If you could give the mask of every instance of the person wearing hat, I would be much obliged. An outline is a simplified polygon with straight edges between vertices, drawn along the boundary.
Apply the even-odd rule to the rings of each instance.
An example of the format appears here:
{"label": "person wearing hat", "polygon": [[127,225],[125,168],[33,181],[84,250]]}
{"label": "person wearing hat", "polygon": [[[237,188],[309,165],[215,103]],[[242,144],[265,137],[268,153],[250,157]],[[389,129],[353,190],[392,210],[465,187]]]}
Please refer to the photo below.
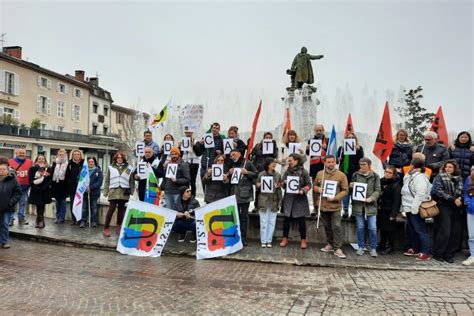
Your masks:
{"label": "person wearing hat", "polygon": [[[185,137],[190,137],[191,146],[188,151],[182,151],[182,160],[188,164],[190,172],[190,183],[192,195],[196,197],[196,180],[199,169],[200,158],[196,154],[193,147],[197,142],[193,136],[193,131],[189,130],[186,126],[184,131]],[[178,144],[178,147],[181,147],[181,140]]]}
{"label": "person wearing hat", "polygon": [[[248,211],[250,203],[254,199],[253,184],[259,174],[255,167],[249,160],[245,160],[240,149],[233,149],[231,152],[231,162],[229,166],[229,174],[231,177],[231,195],[235,195],[239,212],[239,217],[241,228],[241,232],[242,242],[244,246],[248,245],[246,239],[248,223]],[[232,184],[232,179],[234,171],[239,168],[242,170],[237,184]]]}
{"label": "person wearing hat", "polygon": [[[182,186],[189,186],[190,180],[190,173],[188,164],[180,158],[181,153],[178,147],[172,147],[170,151],[170,160],[163,164],[163,171],[165,175],[163,182],[161,186],[165,193],[165,200],[167,208],[174,209],[174,206],[176,203],[180,194],[179,189]],[[174,175],[170,175],[166,178],[167,169],[170,164],[177,164],[176,172]]]}
{"label": "person wearing hat", "polygon": [[194,216],[194,210],[200,207],[199,203],[192,194],[190,186],[183,186],[179,188],[179,196],[174,206],[174,209],[177,213],[176,219],[173,225],[172,231],[178,232],[179,236],[178,242],[184,242],[186,237],[187,232],[190,231],[191,235],[190,242],[195,244],[196,240],[196,224]]}

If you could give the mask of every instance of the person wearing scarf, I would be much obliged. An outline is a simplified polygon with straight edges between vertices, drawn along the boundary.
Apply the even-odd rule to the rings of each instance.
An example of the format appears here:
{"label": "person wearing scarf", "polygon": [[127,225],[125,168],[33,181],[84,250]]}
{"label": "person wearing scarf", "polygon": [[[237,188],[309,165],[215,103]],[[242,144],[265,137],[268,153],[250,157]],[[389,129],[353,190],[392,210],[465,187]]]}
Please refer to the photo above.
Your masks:
{"label": "person wearing scarf", "polygon": [[[282,143],[280,147],[280,151],[281,155],[279,153],[278,157],[279,157],[277,161],[281,166],[280,174],[284,175],[287,169],[288,163],[288,159],[290,154],[289,149],[289,143],[296,143],[301,145],[301,139],[295,130],[290,130],[284,134],[282,139]],[[304,159],[303,164],[306,160],[306,155],[304,155],[304,150],[303,146],[300,146],[298,152],[301,156],[302,159]]]}
{"label": "person wearing scarf", "polygon": [[87,161],[89,177],[89,185],[84,193],[83,198],[83,205],[80,228],[85,228],[89,220],[89,213],[90,211],[91,225],[93,228],[97,227],[97,206],[98,200],[100,196],[100,189],[102,185],[103,179],[103,174],[101,169],[98,165],[95,157],[88,157]]}
{"label": "person wearing scarf", "polygon": [[124,217],[126,211],[125,206],[135,188],[135,182],[132,173],[132,167],[128,164],[126,155],[122,151],[118,151],[112,158],[112,163],[109,167],[105,179],[103,194],[108,198],[109,206],[105,221],[103,233],[104,237],[110,237],[110,223],[115,210],[118,209],[118,212],[116,220],[117,227],[116,228],[116,235],[120,234],[121,227]]}
{"label": "person wearing scarf", "polygon": [[[175,209],[175,205],[180,195],[180,187],[185,186],[189,186],[190,182],[190,173],[188,164],[185,162],[183,162],[180,156],[181,153],[179,147],[173,147],[170,151],[170,161],[163,164],[163,172],[165,176],[161,185],[161,186],[165,192],[164,197],[165,197],[166,207],[170,209]],[[166,171],[169,164],[177,164],[177,168],[176,175],[170,178],[166,178]]]}
{"label": "person wearing scarf", "polygon": [[470,257],[461,263],[467,266],[474,265],[474,166],[471,166],[470,175],[466,180],[464,186],[464,204],[466,205],[467,217],[468,236],[468,241],[470,253]]}
{"label": "person wearing scarf", "polygon": [[30,186],[30,191],[29,195],[28,202],[36,206],[36,212],[37,214],[35,228],[44,228],[45,224],[44,219],[45,205],[52,202],[51,195],[50,185],[52,180],[51,174],[53,169],[48,167],[45,157],[43,155],[39,155],[34,162],[34,165],[30,168],[28,173]]}
{"label": "person wearing scarf", "polygon": [[51,188],[52,194],[55,199],[56,209],[56,217],[55,224],[61,224],[65,222],[66,208],[66,198],[68,195],[67,186],[65,178],[68,164],[67,154],[65,149],[59,149],[55,160],[52,166],[53,173],[52,178]]}
{"label": "person wearing scarf", "polygon": [[[282,210],[284,215],[283,234],[283,238],[280,244],[280,247],[286,247],[288,243],[288,239],[291,221],[294,221],[298,223],[300,236],[301,238],[300,247],[303,249],[307,249],[305,217],[310,214],[307,194],[311,187],[311,180],[308,171],[304,169],[304,158],[298,154],[290,154],[288,161],[288,168],[282,178],[283,184],[285,191],[282,204]],[[287,193],[287,187],[289,184],[286,179],[290,176],[295,176],[299,178],[299,184],[297,189],[297,193]]]}
{"label": "person wearing scarf", "polygon": [[448,160],[442,166],[439,173],[434,179],[431,194],[433,198],[437,201],[439,210],[439,215],[434,218],[434,234],[433,259],[450,263],[454,262],[454,256],[458,246],[459,241],[462,237],[461,222],[462,212],[461,212],[463,189],[463,184],[458,165],[455,160]]}
{"label": "person wearing scarf", "polygon": [[78,220],[73,213],[73,203],[77,189],[78,184],[81,170],[82,170],[82,166],[84,162],[83,153],[78,149],[73,149],[70,154],[71,158],[68,163],[66,170],[65,178],[67,189],[68,195],[70,200],[72,224],[70,225],[80,225],[80,217]]}
{"label": "person wearing scarf", "polygon": [[413,151],[413,146],[410,142],[407,130],[401,129],[396,132],[394,143],[394,146],[391,153],[389,157],[388,164],[395,167],[399,176],[399,181],[402,181],[403,177],[403,167],[409,166],[413,157],[412,155]]}

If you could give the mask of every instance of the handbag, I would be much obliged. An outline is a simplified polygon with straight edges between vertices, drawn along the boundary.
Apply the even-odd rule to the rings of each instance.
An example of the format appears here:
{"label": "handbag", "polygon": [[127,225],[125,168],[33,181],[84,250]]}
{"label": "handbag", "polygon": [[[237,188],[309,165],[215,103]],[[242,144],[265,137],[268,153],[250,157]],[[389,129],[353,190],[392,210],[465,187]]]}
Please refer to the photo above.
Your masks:
{"label": "handbag", "polygon": [[437,202],[433,200],[429,200],[431,201],[426,201],[421,203],[419,209],[419,213],[420,217],[424,219],[436,217],[439,213],[439,209],[437,206]]}

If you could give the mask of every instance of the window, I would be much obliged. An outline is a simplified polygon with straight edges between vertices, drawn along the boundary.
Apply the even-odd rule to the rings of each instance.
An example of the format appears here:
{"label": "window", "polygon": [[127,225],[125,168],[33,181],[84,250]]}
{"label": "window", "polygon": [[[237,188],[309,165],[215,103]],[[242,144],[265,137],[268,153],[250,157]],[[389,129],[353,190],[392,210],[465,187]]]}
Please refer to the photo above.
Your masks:
{"label": "window", "polygon": [[65,116],[65,105],[64,101],[58,101],[57,104],[57,117],[60,118],[64,118]]}
{"label": "window", "polygon": [[64,126],[57,126],[57,131],[60,132],[64,132],[65,131]]}
{"label": "window", "polygon": [[98,126],[97,125],[93,125],[92,128],[92,133],[93,135],[97,135]]}
{"label": "window", "polygon": [[73,133],[77,134],[81,134],[81,129],[73,129]]}
{"label": "window", "polygon": [[37,98],[37,108],[36,112],[38,113],[47,114],[49,115],[51,112],[51,100],[49,97],[38,95]]}
{"label": "window", "polygon": [[104,125],[103,130],[103,134],[106,135],[108,134],[108,127],[105,127]]}
{"label": "window", "polygon": [[117,113],[116,122],[118,124],[123,124],[124,122],[124,114],[122,113]]}
{"label": "window", "polygon": [[81,98],[82,94],[82,93],[80,89],[74,88],[74,97],[79,98]]}
{"label": "window", "polygon": [[79,121],[80,119],[80,106],[78,105],[73,105],[72,110],[72,120],[75,121]]}
{"label": "window", "polygon": [[43,87],[41,88],[51,89],[51,80],[50,80],[47,78],[42,76],[38,76],[38,86]]}
{"label": "window", "polygon": [[95,102],[93,102],[93,113],[97,114],[98,112],[98,110],[99,104]]}
{"label": "window", "polygon": [[5,118],[8,117],[11,119],[15,118],[14,117],[14,109],[8,108],[4,107],[6,108],[3,108],[3,114]]}
{"label": "window", "polygon": [[107,116],[108,114],[108,107],[104,106],[104,116]]}
{"label": "window", "polygon": [[9,94],[14,94],[14,74],[9,72],[5,72],[5,92]]}
{"label": "window", "polygon": [[47,124],[45,123],[41,123],[40,125],[40,129],[45,130],[47,129]]}
{"label": "window", "polygon": [[104,95],[106,99],[110,99],[110,93],[106,92],[104,92]]}
{"label": "window", "polygon": [[58,82],[57,87],[57,92],[64,94],[67,94],[67,87],[64,83]]}

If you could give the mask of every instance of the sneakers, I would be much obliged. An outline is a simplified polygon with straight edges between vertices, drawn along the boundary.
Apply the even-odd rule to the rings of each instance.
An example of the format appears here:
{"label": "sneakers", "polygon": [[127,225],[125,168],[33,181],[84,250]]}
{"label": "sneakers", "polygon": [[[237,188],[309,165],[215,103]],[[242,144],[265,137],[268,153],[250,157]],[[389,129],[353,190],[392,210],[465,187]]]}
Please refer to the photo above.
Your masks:
{"label": "sneakers", "polygon": [[431,259],[431,255],[430,257],[429,255],[424,253],[420,253],[416,258],[417,261],[427,261]]}
{"label": "sneakers", "polygon": [[356,250],[356,255],[360,256],[364,255],[365,251],[363,248],[358,248],[357,252]]}
{"label": "sneakers", "polygon": [[462,266],[463,265],[467,266],[474,265],[474,256],[470,256],[469,258],[462,262]]}
{"label": "sneakers", "polygon": [[28,225],[29,223],[25,217],[24,219],[20,219],[19,221],[19,225]]}
{"label": "sneakers", "polygon": [[9,223],[9,225],[10,227],[14,225],[14,219],[12,219]]}
{"label": "sneakers", "polygon": [[272,244],[271,243],[267,243],[266,246],[268,248],[272,248]]}
{"label": "sneakers", "polygon": [[111,237],[111,236],[109,228],[104,228],[103,232],[103,236],[106,237]]}
{"label": "sneakers", "polygon": [[5,249],[9,249],[10,247],[11,246],[7,243],[3,243],[5,244],[2,244],[2,248]]}
{"label": "sneakers", "polygon": [[378,255],[376,249],[371,249],[370,254],[371,257],[376,258]]}
{"label": "sneakers", "polygon": [[405,256],[418,256],[421,254],[417,252],[416,252],[411,248],[406,251],[404,253]]}
{"label": "sneakers", "polygon": [[178,243],[179,242],[184,242],[186,237],[186,234],[184,233],[179,233]]}
{"label": "sneakers", "polygon": [[341,259],[345,259],[346,257],[347,256],[343,253],[342,249],[336,249],[338,250],[334,251],[334,255]]}
{"label": "sneakers", "polygon": [[266,243],[262,243],[261,246],[261,248],[267,248],[267,247]]}
{"label": "sneakers", "polygon": [[301,249],[306,249],[307,247],[307,241],[304,239],[302,239],[300,245]]}
{"label": "sneakers", "polygon": [[81,228],[85,228],[86,224],[84,222],[80,222],[82,223],[78,226]]}
{"label": "sneakers", "polygon": [[327,252],[325,253],[332,252],[334,251],[334,248],[329,244],[328,243],[325,247],[320,249],[323,252]]}
{"label": "sneakers", "polygon": [[196,234],[195,232],[191,232],[190,237],[190,238],[189,242],[192,243],[196,243]]}
{"label": "sneakers", "polygon": [[285,237],[283,237],[282,241],[280,243],[280,247],[286,247],[288,244],[288,239]]}
{"label": "sneakers", "polygon": [[96,228],[97,227],[97,223],[93,222],[92,225],[93,228]]}

